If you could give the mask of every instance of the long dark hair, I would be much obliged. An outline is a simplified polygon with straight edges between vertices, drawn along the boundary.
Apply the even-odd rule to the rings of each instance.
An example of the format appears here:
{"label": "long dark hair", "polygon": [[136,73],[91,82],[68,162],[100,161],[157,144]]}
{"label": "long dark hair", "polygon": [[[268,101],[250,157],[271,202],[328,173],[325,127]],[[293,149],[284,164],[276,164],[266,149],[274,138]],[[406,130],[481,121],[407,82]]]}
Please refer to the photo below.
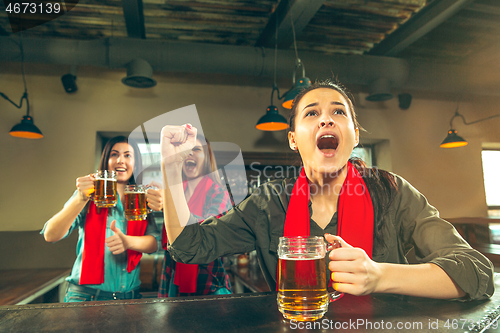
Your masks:
{"label": "long dark hair", "polygon": [[365,182],[368,191],[372,200],[374,216],[374,254],[379,249],[386,247],[386,244],[383,238],[385,225],[384,224],[384,219],[388,212],[389,208],[393,201],[398,189],[394,175],[384,170],[381,170],[377,168],[370,168],[366,166],[365,162],[358,158],[351,158],[350,161],[360,174]]}
{"label": "long dark hair", "polygon": [[128,184],[142,184],[142,173],[138,176],[138,170],[142,170],[142,160],[141,155],[139,149],[137,145],[134,141],[129,141],[127,137],[123,136],[117,136],[107,141],[107,142],[103,149],[99,165],[99,170],[108,170],[108,163],[111,153],[111,151],[115,144],[120,143],[127,143],[133,147],[134,153],[134,159],[135,161],[133,173],[129,180]]}
{"label": "long dark hair", "polygon": [[[374,213],[374,252],[381,248],[387,247],[383,238],[384,222],[384,217],[388,214],[388,209],[392,202],[398,190],[394,175],[386,171],[367,167],[364,161],[358,158],[352,158],[349,160],[358,171],[364,180],[372,200]],[[343,86],[340,82],[331,80],[317,82],[302,91],[295,97],[289,119],[289,127],[288,131],[295,131],[295,120],[297,112],[297,105],[304,95],[315,89],[322,88],[327,88],[332,89],[338,92],[345,98],[349,105],[349,108],[355,128],[364,130],[358,122],[354,106],[354,98],[347,88]]]}

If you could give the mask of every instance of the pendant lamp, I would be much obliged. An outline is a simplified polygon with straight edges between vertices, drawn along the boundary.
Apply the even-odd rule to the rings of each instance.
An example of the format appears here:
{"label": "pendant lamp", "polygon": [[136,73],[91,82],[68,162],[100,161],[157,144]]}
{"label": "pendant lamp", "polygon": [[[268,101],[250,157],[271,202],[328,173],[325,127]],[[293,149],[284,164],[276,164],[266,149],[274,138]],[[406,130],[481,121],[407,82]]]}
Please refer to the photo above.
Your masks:
{"label": "pendant lamp", "polygon": [[440,148],[453,148],[465,146],[469,143],[466,140],[461,137],[457,135],[457,131],[453,129],[450,129],[447,136],[440,145]]}
{"label": "pendant lamp", "polygon": [[277,86],[273,84],[273,88],[271,96],[271,105],[267,107],[266,114],[260,118],[255,127],[260,130],[267,131],[276,131],[283,130],[287,129],[288,125],[287,120],[283,116],[279,114],[277,107],[273,105],[273,99],[274,91],[277,90]]}
{"label": "pendant lamp", "polygon": [[278,27],[276,22],[275,39],[275,47],[274,70],[274,78],[273,87],[271,95],[271,104],[267,107],[266,114],[259,119],[255,127],[259,130],[266,131],[277,131],[284,130],[288,128],[287,120],[281,115],[280,115],[277,107],[273,105],[274,92],[277,91],[278,95],[278,99],[280,98],[279,94],[279,90],[276,83],[277,52],[277,47]]}
{"label": "pendant lamp", "polygon": [[[305,76],[305,70],[304,66],[299,58],[296,59],[297,62],[293,74],[292,87],[289,91],[285,93],[284,98],[282,105],[284,108],[291,109],[292,107],[294,98],[299,94],[302,89],[308,88],[311,84],[310,79]],[[302,77],[296,82],[296,70],[300,67],[302,67]]]}
{"label": "pendant lamp", "polygon": [[22,119],[20,124],[15,125],[10,131],[9,134],[14,137],[26,138],[31,139],[38,139],[43,138],[42,132],[35,126],[33,122],[33,118],[26,114]]}
{"label": "pendant lamp", "polygon": [[27,113],[22,119],[20,123],[12,127],[9,133],[11,136],[15,137],[31,139],[38,139],[43,138],[43,134],[34,124],[33,118],[29,114],[30,109],[29,104],[26,82],[25,78],[24,65],[24,55],[22,41],[21,39],[20,44],[22,64],[22,75],[24,86],[25,91],[20,100],[19,106],[4,94],[0,92],[0,95],[19,109],[23,106],[23,100],[26,100],[27,109]]}
{"label": "pendant lamp", "polygon": [[[293,40],[296,58],[296,63],[293,74],[292,88],[284,94],[284,101],[282,104],[283,107],[287,109],[291,109],[293,105],[293,101],[295,97],[299,94],[302,89],[308,88],[311,84],[310,79],[305,76],[305,68],[298,55],[294,25],[292,15],[290,15],[293,36]],[[296,82],[296,72],[299,67],[302,67],[302,77]]]}
{"label": "pendant lamp", "polygon": [[500,114],[495,115],[481,119],[471,122],[467,122],[462,114],[458,113],[458,105],[457,109],[450,121],[450,129],[446,137],[440,145],[440,148],[454,148],[466,146],[468,143],[467,141],[457,134],[457,132],[453,127],[452,123],[455,117],[461,117],[465,125],[469,125],[480,122],[495,118],[500,116]]}
{"label": "pendant lamp", "polygon": [[[27,114],[22,118],[21,123],[17,124],[18,125],[13,126],[9,133],[11,136],[16,137],[32,139],[39,139],[44,137],[42,133],[34,123],[33,118],[29,114],[29,103],[28,99],[27,92],[25,92],[22,97],[18,108],[21,108],[23,99],[26,99],[27,109]],[[0,94],[4,97],[17,107],[17,105],[7,98],[8,97],[1,93]]]}

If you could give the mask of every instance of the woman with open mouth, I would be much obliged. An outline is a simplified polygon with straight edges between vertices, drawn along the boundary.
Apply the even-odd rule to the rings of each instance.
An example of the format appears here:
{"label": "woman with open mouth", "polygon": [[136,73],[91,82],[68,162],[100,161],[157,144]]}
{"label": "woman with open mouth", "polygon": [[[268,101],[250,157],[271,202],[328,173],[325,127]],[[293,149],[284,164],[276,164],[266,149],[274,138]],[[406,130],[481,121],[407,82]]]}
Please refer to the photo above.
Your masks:
{"label": "woman with open mouth", "polygon": [[[191,213],[197,221],[201,222],[211,216],[220,216],[232,207],[228,192],[222,184],[218,172],[214,154],[207,139],[197,134],[196,143],[182,163],[183,196],[189,207]],[[190,264],[176,263],[171,257],[167,249],[167,241],[165,231],[163,229],[162,242],[165,252],[158,295],[158,297],[165,297],[230,294],[232,289],[228,275],[223,266],[221,258],[217,258],[207,264]]]}
{"label": "woman with open mouth", "polygon": [[[299,93],[294,101],[289,120],[289,145],[301,158],[303,166],[300,177],[292,179],[276,180],[266,183],[222,217],[209,218],[202,224],[194,223],[178,185],[182,161],[187,156],[183,152],[193,147],[197,130],[188,125],[175,127],[167,126],[162,129],[162,167],[165,186],[165,209],[171,208],[172,214],[164,216],[169,242],[169,252],[176,261],[188,263],[205,263],[223,255],[248,252],[255,249],[264,275],[272,291],[276,289],[278,256],[277,252],[279,236],[323,236],[328,243],[340,242],[342,247],[329,252],[325,265],[330,271],[332,287],[340,292],[356,295],[365,295],[373,293],[391,293],[431,298],[471,300],[491,297],[494,291],[493,266],[489,260],[465,242],[452,225],[440,218],[437,210],[427,202],[425,197],[401,177],[389,172],[368,167],[359,159],[350,159],[351,151],[359,143],[360,127],[357,121],[352,98],[340,84],[328,81],[315,84]],[[409,265],[406,255],[413,247],[419,264]]]}
{"label": "woman with open mouth", "polygon": [[[131,222],[126,220],[124,208],[125,185],[140,183],[142,176],[136,177],[142,163],[140,152],[136,145],[122,135],[109,140],[104,147],[98,169],[116,173],[116,190],[118,197],[114,206],[98,209],[91,197],[95,190],[95,175],[91,174],[75,179],[77,188],[62,210],[48,220],[41,232],[47,242],[55,242],[67,237],[76,229],[78,230],[77,256],[71,273],[68,279],[69,285],[64,302],[74,302],[125,299],[137,299],[142,297],[139,291],[140,283],[140,267],[139,263],[142,253],[154,253],[157,249],[157,241],[160,235],[152,215],[149,213],[145,221]],[[161,191],[150,189],[146,195],[150,208],[159,211],[162,207]]]}

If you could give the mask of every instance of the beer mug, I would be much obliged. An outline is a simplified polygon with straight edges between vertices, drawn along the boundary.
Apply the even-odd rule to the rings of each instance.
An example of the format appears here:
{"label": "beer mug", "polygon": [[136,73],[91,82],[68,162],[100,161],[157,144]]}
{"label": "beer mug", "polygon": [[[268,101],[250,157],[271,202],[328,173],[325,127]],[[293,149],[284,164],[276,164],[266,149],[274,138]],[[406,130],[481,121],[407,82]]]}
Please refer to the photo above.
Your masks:
{"label": "beer mug", "polygon": [[149,187],[142,185],[126,185],[124,193],[125,193],[125,206],[124,208],[125,212],[125,216],[128,221],[146,220],[147,214],[151,212],[147,205],[146,198],[146,192]]}
{"label": "beer mug", "polygon": [[108,207],[112,207],[116,206],[118,197],[117,192],[117,177],[115,171],[107,170],[99,170],[93,174],[95,179],[94,184],[94,192],[91,197],[97,207],[103,208]]}
{"label": "beer mug", "polygon": [[327,289],[327,281],[325,261],[326,245],[323,237],[280,237],[278,249],[279,262],[278,267],[278,291],[277,298],[278,308],[283,315],[285,319],[300,321],[313,321],[321,318],[327,312],[329,302],[335,300],[343,294],[336,292],[330,294]]}

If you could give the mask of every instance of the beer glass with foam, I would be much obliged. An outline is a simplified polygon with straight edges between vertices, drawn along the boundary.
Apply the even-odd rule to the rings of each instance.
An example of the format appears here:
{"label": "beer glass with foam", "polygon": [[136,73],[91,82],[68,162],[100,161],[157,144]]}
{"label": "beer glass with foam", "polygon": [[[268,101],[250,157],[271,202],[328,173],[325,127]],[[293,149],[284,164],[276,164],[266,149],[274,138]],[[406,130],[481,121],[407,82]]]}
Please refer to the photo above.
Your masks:
{"label": "beer glass with foam", "polygon": [[94,192],[92,195],[92,199],[97,207],[103,208],[108,207],[112,207],[116,206],[118,197],[117,192],[117,179],[116,172],[111,170],[98,170],[94,175],[95,180],[94,185]]}
{"label": "beer glass with foam", "polygon": [[333,301],[343,294],[336,292],[330,295],[327,289],[327,279],[325,262],[326,246],[324,239],[321,237],[280,237],[278,249],[279,262],[278,267],[278,290],[277,299],[278,307],[285,319],[300,321],[313,321],[321,318],[327,312],[330,299]]}
{"label": "beer glass with foam", "polygon": [[146,192],[148,187],[141,185],[126,185],[124,193],[125,193],[125,207],[124,207],[126,219],[130,221],[134,221],[145,220],[149,212],[152,212],[148,208],[146,200]]}

